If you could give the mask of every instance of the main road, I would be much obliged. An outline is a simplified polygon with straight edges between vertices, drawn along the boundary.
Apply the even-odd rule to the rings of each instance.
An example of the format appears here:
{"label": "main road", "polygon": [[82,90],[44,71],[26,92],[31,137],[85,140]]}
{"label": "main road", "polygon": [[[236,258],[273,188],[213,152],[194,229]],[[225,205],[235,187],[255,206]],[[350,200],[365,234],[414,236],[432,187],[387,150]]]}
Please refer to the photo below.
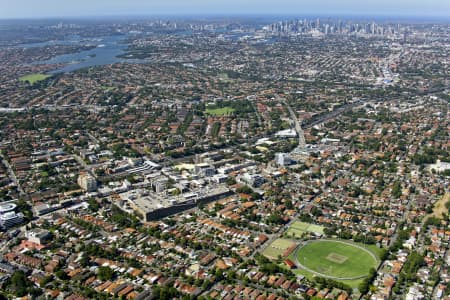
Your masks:
{"label": "main road", "polygon": [[303,128],[307,129],[312,127],[326,122],[333,119],[346,112],[351,110],[356,107],[364,103],[361,99],[357,101],[352,103],[346,104],[329,113],[323,115],[314,120],[311,120],[302,124]]}
{"label": "main road", "polygon": [[7,167],[7,170],[10,178],[17,187],[18,190],[21,195],[25,195],[25,193],[20,184],[11,166],[5,157],[1,152],[0,155],[0,156],[2,159],[3,164]]}
{"label": "main road", "polygon": [[303,149],[306,147],[306,144],[303,130],[299,121],[295,113],[288,103],[283,99],[280,99],[287,108],[293,121],[295,125],[295,129],[298,135],[299,139],[299,141],[298,148]]}

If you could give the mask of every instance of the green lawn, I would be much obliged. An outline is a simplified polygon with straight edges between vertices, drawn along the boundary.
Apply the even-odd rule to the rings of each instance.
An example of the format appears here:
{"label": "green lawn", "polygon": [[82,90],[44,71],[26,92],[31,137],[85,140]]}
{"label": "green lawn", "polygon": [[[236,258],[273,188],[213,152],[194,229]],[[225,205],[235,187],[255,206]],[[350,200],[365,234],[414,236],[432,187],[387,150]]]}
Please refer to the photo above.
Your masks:
{"label": "green lawn", "polygon": [[285,250],[293,245],[295,243],[292,241],[287,239],[283,239],[279,238],[281,239],[276,239],[271,245],[271,247],[279,248]]}
{"label": "green lawn", "polygon": [[319,234],[323,234],[323,231],[324,227],[319,225],[316,225],[298,221],[295,221],[289,228],[286,233],[288,236],[297,237],[301,237],[303,233],[310,232]]}
{"label": "green lawn", "polygon": [[307,231],[315,233],[322,234],[323,236],[324,232],[324,228],[323,226],[311,224],[308,228]]}
{"label": "green lawn", "polygon": [[231,114],[236,110],[230,107],[224,107],[222,108],[217,108],[213,109],[209,108],[206,108],[206,114],[211,115],[218,116],[222,116]]}
{"label": "green lawn", "polygon": [[34,73],[36,74],[31,74],[23,76],[18,79],[23,82],[27,82],[32,85],[36,83],[37,82],[44,80],[52,76],[50,75],[49,75],[38,73]]}
{"label": "green lawn", "polygon": [[308,268],[316,272],[329,276],[346,278],[363,276],[367,275],[370,268],[376,268],[378,264],[378,259],[376,259],[369,253],[374,253],[367,250],[358,248],[348,243],[342,243],[335,241],[321,240],[319,241],[312,241],[297,251],[296,255],[299,262]]}
{"label": "green lawn", "polygon": [[290,228],[294,228],[302,231],[307,231],[308,228],[311,224],[303,222],[297,221],[293,223],[290,227]]}
{"label": "green lawn", "polygon": [[107,92],[115,90],[115,87],[111,86],[101,86],[101,90],[102,89]]}
{"label": "green lawn", "polygon": [[286,235],[289,237],[295,238],[299,238],[305,233],[307,232],[305,231],[294,228],[293,229],[292,227],[287,230]]}
{"label": "green lawn", "polygon": [[275,260],[277,259],[279,255],[282,255],[284,251],[279,249],[274,248],[270,246],[269,246],[261,253],[265,256],[270,259],[274,259]]}
{"label": "green lawn", "polygon": [[277,239],[271,243],[262,253],[265,256],[270,259],[277,259],[279,255],[283,255],[283,254],[286,250],[287,249],[295,244],[293,241],[285,239]]}
{"label": "green lawn", "polygon": [[[352,288],[358,288],[358,287],[361,283],[364,280],[362,279],[358,279],[354,280],[336,280],[343,283],[351,287]],[[291,270],[296,274],[305,276],[307,278],[312,281],[314,280],[314,275],[303,269],[293,269],[295,270]],[[282,267],[285,267],[285,264],[281,264]]]}
{"label": "green lawn", "polygon": [[219,80],[226,83],[230,83],[234,82],[234,80],[229,78],[229,77],[227,73],[223,73],[219,74]]}

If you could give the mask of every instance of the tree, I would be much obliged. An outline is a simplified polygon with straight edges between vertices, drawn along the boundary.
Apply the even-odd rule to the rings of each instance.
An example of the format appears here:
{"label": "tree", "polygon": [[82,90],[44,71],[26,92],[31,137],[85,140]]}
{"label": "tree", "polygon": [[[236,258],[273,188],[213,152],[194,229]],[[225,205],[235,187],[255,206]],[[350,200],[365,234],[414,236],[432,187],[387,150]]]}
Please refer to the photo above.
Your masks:
{"label": "tree", "polygon": [[66,272],[65,272],[62,270],[58,270],[55,274],[59,279],[64,280],[68,280],[69,278],[69,277]]}
{"label": "tree", "polygon": [[416,280],[416,274],[419,268],[425,264],[424,257],[414,250],[409,256],[402,269],[402,273],[407,281],[408,281],[412,282]]}
{"label": "tree", "polygon": [[32,209],[31,211],[31,206],[24,200],[22,199],[18,199],[20,200],[16,202],[17,208],[17,210],[23,213],[26,221],[28,221],[32,220],[33,216]]}
{"label": "tree", "polygon": [[8,284],[9,288],[16,296],[21,297],[25,296],[28,292],[28,289],[32,287],[33,286],[32,282],[28,279],[23,271],[20,270],[13,273]]}
{"label": "tree", "polygon": [[102,266],[98,268],[98,272],[97,274],[99,279],[103,281],[106,281],[112,279],[114,275],[114,271],[109,267],[106,267]]}
{"label": "tree", "polygon": [[51,275],[45,277],[40,281],[39,285],[42,287],[46,286],[49,283],[53,280],[53,276]]}
{"label": "tree", "polygon": [[402,194],[401,185],[399,181],[398,181],[396,182],[395,182],[392,188],[392,196],[395,198],[399,198]]}
{"label": "tree", "polygon": [[389,251],[386,249],[382,249],[379,256],[381,257],[379,258],[383,261],[387,259],[389,254]]}
{"label": "tree", "polygon": [[97,212],[99,210],[100,206],[98,202],[93,198],[91,198],[88,200],[89,208],[92,212]]}
{"label": "tree", "polygon": [[232,177],[228,177],[226,181],[227,186],[228,185],[232,185],[236,184],[236,180]]}
{"label": "tree", "polygon": [[376,270],[373,268],[372,267],[369,271],[369,275],[362,281],[358,287],[358,288],[362,295],[366,294],[369,290],[371,282],[372,283],[376,276]]}
{"label": "tree", "polygon": [[285,222],[283,218],[279,214],[273,213],[275,214],[271,214],[267,219],[267,222],[270,224],[284,224]]}
{"label": "tree", "polygon": [[291,200],[286,200],[285,203],[286,208],[289,209],[293,209],[294,207],[294,206]]}

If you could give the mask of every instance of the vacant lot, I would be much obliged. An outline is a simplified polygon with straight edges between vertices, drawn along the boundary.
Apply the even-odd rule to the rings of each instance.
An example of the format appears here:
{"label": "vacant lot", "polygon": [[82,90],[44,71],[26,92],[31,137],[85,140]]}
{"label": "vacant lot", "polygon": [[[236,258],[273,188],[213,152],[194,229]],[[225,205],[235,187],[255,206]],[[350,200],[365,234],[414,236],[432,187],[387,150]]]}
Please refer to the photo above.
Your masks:
{"label": "vacant lot", "polygon": [[442,198],[435,203],[433,209],[433,213],[426,217],[426,219],[429,217],[434,217],[442,219],[443,215],[443,213],[447,213],[446,203],[450,201],[450,193],[446,193]]}

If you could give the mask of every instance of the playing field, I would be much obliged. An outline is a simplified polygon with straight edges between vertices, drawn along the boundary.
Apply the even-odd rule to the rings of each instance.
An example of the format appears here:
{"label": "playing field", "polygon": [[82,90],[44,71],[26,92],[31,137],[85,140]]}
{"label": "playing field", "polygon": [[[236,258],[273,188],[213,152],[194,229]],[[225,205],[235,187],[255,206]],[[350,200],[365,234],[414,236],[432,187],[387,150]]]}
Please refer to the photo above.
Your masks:
{"label": "playing field", "polygon": [[289,228],[286,233],[288,236],[293,237],[300,237],[305,233],[314,233],[318,234],[323,235],[323,226],[306,223],[305,222],[295,221]]}
{"label": "playing field", "polygon": [[310,242],[298,250],[295,254],[297,260],[299,264],[305,266],[303,268],[317,276],[334,277],[337,279],[354,279],[366,276],[371,268],[377,268],[378,261],[374,254],[365,248],[352,244],[339,241],[323,240],[319,240]]}
{"label": "playing field", "polygon": [[206,108],[206,114],[211,115],[218,116],[222,116],[231,114],[235,111],[233,108],[229,107],[224,107],[222,108],[218,108],[214,109]]}
{"label": "playing field", "polygon": [[38,73],[34,73],[36,74],[31,74],[23,76],[18,79],[23,82],[27,82],[32,85],[37,82],[44,80],[52,76]]}
{"label": "playing field", "polygon": [[285,239],[277,239],[271,243],[262,253],[265,256],[270,259],[277,259],[280,254],[282,257],[286,250],[287,250],[292,247],[295,247],[296,244],[293,241]]}

